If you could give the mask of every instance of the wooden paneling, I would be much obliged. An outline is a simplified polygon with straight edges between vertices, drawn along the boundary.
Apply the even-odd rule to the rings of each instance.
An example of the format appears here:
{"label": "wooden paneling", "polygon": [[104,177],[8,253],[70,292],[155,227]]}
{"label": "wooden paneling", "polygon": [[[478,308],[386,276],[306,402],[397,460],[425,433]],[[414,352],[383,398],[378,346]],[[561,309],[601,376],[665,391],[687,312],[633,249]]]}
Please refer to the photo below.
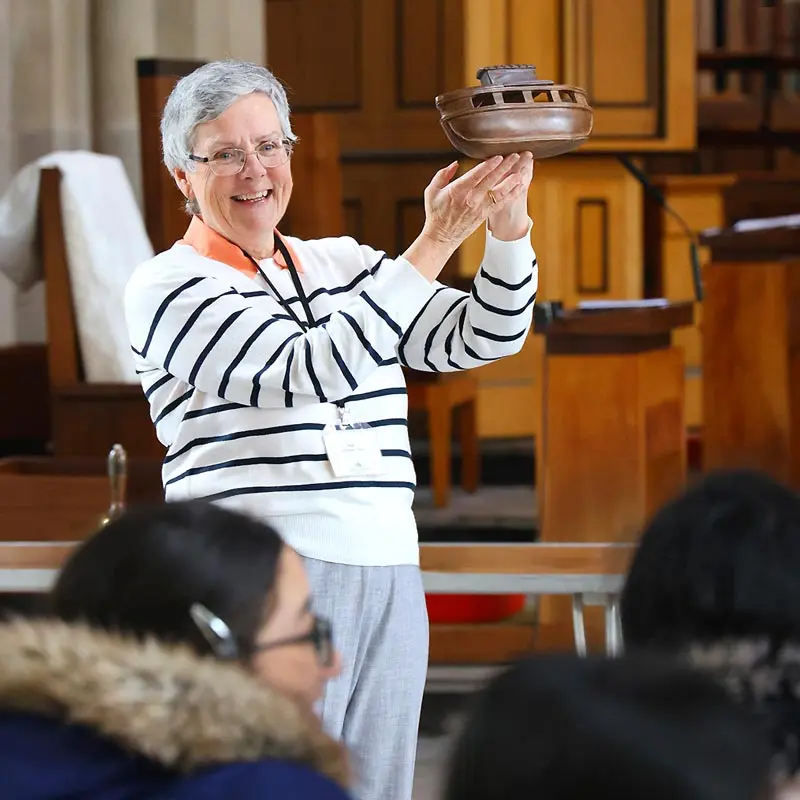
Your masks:
{"label": "wooden paneling", "polygon": [[[686,442],[683,421],[683,367],[681,351],[674,347],[635,354],[582,355],[547,355],[545,365],[542,444],[537,443],[540,468],[537,472],[542,542],[635,542],[645,520],[665,498],[677,492],[685,484]],[[570,608],[567,598],[542,598],[540,616],[545,628],[569,628]],[[598,635],[597,610],[588,614],[590,638]]]}
{"label": "wooden paneling", "polygon": [[536,630],[533,624],[515,624],[511,622],[491,624],[467,624],[435,625],[431,626],[429,664],[494,664],[508,662],[532,651],[537,641]]}
{"label": "wooden paneling", "polygon": [[292,172],[295,189],[299,190],[290,203],[285,217],[280,226],[282,232],[302,238],[317,238],[343,235],[345,228],[345,209],[342,201],[343,191],[339,149],[338,130],[335,120],[330,114],[316,113],[295,113],[292,119],[293,129],[299,138],[292,157]]}
{"label": "wooden paneling", "polygon": [[[355,106],[333,108],[343,153],[345,230],[363,242],[391,253],[402,252],[423,225],[422,194],[434,172],[452,160],[452,151],[440,127],[434,104],[435,94],[477,83],[476,69],[487,64],[536,62],[540,76],[558,81],[583,58],[583,75],[609,121],[601,124],[598,149],[679,148],[694,144],[694,49],[692,0],[658,0],[653,5],[627,0],[612,13],[598,0],[376,0],[343,3],[335,24],[316,10],[323,0],[267,0],[268,64],[289,86],[294,107],[309,110],[340,102],[343,95],[331,91],[323,98],[319,92],[339,61],[357,58],[358,94],[352,90],[350,61],[341,68],[341,81]],[[572,306],[584,298],[640,298],[643,286],[642,193],[638,183],[610,158],[567,157],[540,162],[528,204],[535,223],[533,241],[541,266],[540,299],[559,299]],[[522,354],[503,361],[509,371],[501,375],[488,368],[476,371],[480,382],[478,416],[481,436],[528,435],[536,432],[541,404],[541,348],[532,337]],[[485,246],[481,229],[466,242],[443,274],[443,279],[472,277],[477,269]],[[328,39],[332,30],[351,43],[356,31],[361,40],[344,55]],[[581,23],[574,45],[564,45],[570,21]],[[309,77],[323,70],[327,76],[312,88]],[[315,47],[289,44],[304,37]]]}
{"label": "wooden paneling", "polygon": [[157,253],[167,249],[183,236],[189,221],[184,209],[185,199],[162,163],[160,128],[160,120],[166,100],[178,79],[200,66],[202,62],[158,59],[139,59],[137,63],[137,84],[140,121],[140,140],[144,197],[144,212],[146,228],[152,244]]}
{"label": "wooden paneling", "polygon": [[267,0],[267,43],[268,65],[289,88],[289,101],[295,111],[341,111],[361,108],[363,59],[362,6],[369,3],[359,0],[286,0]]}
{"label": "wooden paneling", "polygon": [[[657,273],[653,292],[674,301],[694,300],[695,291],[688,238],[684,229],[651,198],[646,197],[646,246],[648,271]],[[706,229],[725,226],[724,191],[735,183],[736,178],[730,175],[678,176],[656,176],[654,180],[663,193],[667,202],[686,222],[693,235]],[[686,423],[692,428],[703,424],[702,403],[701,333],[703,305],[698,302],[695,306],[695,326],[675,330],[672,343],[683,350],[686,364]],[[710,254],[707,248],[700,248],[701,267],[708,263]]]}
{"label": "wooden paneling", "polygon": [[[510,61],[535,61],[541,49],[544,59],[540,64],[541,76],[587,88],[595,111],[594,132],[584,151],[648,151],[693,149],[696,141],[695,0],[621,0],[612,4],[605,0],[539,0],[536,4],[518,0],[511,3]],[[559,70],[544,75],[543,65]],[[557,55],[552,45],[553,40],[557,42]]]}
{"label": "wooden paneling", "polygon": [[510,63],[535,63],[538,75],[542,78],[557,81],[562,80],[562,17],[564,0],[536,0],[535,4],[527,0],[509,0],[507,7],[511,22],[508,26],[508,53]]}
{"label": "wooden paneling", "polygon": [[333,3],[328,0],[267,0],[267,49],[269,66],[288,88],[290,102],[296,111],[330,111],[336,115],[343,153],[410,151],[450,151],[449,144],[440,127],[434,103],[435,95],[464,85],[463,0],[349,0]]}
{"label": "wooden paneling", "polygon": [[[373,247],[394,255],[402,253],[420,232],[424,219],[423,192],[436,171],[447,165],[448,161],[404,160],[391,161],[378,158],[366,160],[345,161],[343,168],[345,208],[349,210],[345,218],[348,234]],[[444,278],[455,273],[457,262],[454,258],[443,274]]]}
{"label": "wooden paneling", "polygon": [[533,436],[538,431],[541,412],[541,376],[543,352],[543,341],[541,336],[530,334],[520,353],[474,370],[479,383],[478,396],[478,427],[481,438],[499,438]]}
{"label": "wooden paneling", "polygon": [[642,193],[639,184],[617,162],[600,158],[562,157],[539,163],[529,202],[531,216],[535,220],[534,239],[538,258],[542,268],[542,299],[560,299],[569,307],[584,299],[641,297],[643,288]]}
{"label": "wooden paneling", "polygon": [[[3,511],[3,525],[0,529],[0,541],[73,541],[82,540],[96,531],[110,504],[111,494],[105,458],[90,459],[70,458],[14,458],[0,460],[0,507]],[[163,502],[163,491],[161,483],[161,461],[149,460],[132,460],[128,468],[126,504],[133,505]]]}
{"label": "wooden paneling", "polygon": [[446,84],[445,73],[445,52],[441,45],[444,40],[444,0],[396,0],[397,108],[422,108],[430,110],[432,98],[442,91]]}
{"label": "wooden paneling", "polygon": [[747,467],[764,471],[796,487],[800,487],[800,364],[797,351],[800,340],[800,322],[797,311],[800,294],[800,261],[788,258],[784,261],[740,262],[712,261],[706,271],[706,297],[704,303],[703,387],[705,416],[704,427],[704,469]]}
{"label": "wooden paneling", "polygon": [[344,229],[346,234],[352,236],[359,242],[365,242],[364,235],[363,210],[363,201],[359,198],[349,198],[344,200],[343,204],[344,210]]}
{"label": "wooden paneling", "polygon": [[605,198],[580,198],[575,207],[576,257],[576,282],[578,291],[582,294],[601,294],[609,291],[609,224],[608,203]]}
{"label": "wooden paneling", "polygon": [[419,197],[401,199],[397,204],[395,213],[396,247],[396,252],[403,252],[418,236],[425,222],[425,212],[423,198]]}
{"label": "wooden paneling", "polygon": [[614,13],[609,13],[606,0],[567,0],[564,5],[564,24],[565,82],[586,88],[595,113],[593,139],[660,137],[665,125],[662,96],[665,81],[663,27],[664,0],[651,0],[647,4],[636,0],[615,0]]}
{"label": "wooden paneling", "polygon": [[151,419],[149,406],[140,386],[133,384],[93,384],[78,383],[62,388],[54,387],[52,404],[54,445],[54,455],[61,457],[77,457],[104,458],[115,443],[121,443],[130,456],[151,459],[163,459],[166,451],[158,439]]}
{"label": "wooden paneling", "polygon": [[8,442],[35,441],[44,444],[51,436],[50,388],[48,376],[47,347],[39,344],[20,344],[0,349],[0,370],[6,389],[0,393],[0,448],[4,440]]}

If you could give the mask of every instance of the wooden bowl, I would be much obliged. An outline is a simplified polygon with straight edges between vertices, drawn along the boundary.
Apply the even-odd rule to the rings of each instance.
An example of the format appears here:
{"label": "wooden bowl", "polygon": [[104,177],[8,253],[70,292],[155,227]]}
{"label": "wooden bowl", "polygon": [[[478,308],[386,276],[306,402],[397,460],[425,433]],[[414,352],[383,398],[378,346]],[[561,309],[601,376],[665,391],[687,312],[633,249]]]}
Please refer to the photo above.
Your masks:
{"label": "wooden bowl", "polygon": [[477,160],[529,150],[535,159],[552,157],[572,151],[588,140],[593,127],[593,110],[583,89],[538,79],[533,65],[501,65],[479,69],[478,75],[481,85],[457,90],[438,96],[436,102],[441,124],[448,139],[459,152]]}

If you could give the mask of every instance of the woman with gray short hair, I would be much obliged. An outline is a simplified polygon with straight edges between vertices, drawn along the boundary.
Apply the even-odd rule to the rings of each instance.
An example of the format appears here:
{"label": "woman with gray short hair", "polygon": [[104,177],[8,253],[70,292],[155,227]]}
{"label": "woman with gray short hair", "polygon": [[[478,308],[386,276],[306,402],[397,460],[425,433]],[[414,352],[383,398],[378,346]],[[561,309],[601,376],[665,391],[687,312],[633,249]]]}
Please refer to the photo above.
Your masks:
{"label": "woman with gray short hair", "polygon": [[[484,161],[456,179],[457,161],[436,173],[424,193],[426,220],[418,237],[402,255],[385,254],[347,237],[303,241],[277,232],[292,192],[291,155],[295,142],[285,91],[268,69],[248,63],[225,61],[207,64],[176,83],[161,120],[164,161],[186,199],[191,220],[184,238],[137,269],[126,291],[126,316],[136,363],[159,439],[168,449],[162,473],[167,499],[204,498],[256,516],[272,525],[306,561],[317,613],[331,618],[344,669],[327,687],[320,710],[326,728],[347,743],[359,766],[361,800],[410,800],[418,724],[427,668],[428,626],[412,503],[416,484],[407,428],[407,400],[403,368],[437,372],[474,368],[520,351],[530,327],[538,277],[526,201],[534,166],[529,152]],[[487,224],[484,258],[469,294],[441,285],[436,279],[449,258],[472,232]]]}

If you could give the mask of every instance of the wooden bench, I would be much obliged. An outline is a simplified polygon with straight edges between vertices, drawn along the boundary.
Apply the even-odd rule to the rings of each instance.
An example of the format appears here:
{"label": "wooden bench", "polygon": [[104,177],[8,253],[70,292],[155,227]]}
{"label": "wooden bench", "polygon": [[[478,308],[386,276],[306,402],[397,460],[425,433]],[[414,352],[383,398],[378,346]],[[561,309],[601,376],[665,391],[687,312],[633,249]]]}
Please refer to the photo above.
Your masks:
{"label": "wooden bench", "polygon": [[[609,654],[617,654],[622,648],[618,599],[634,548],[627,544],[529,544],[510,545],[424,544],[420,549],[425,591],[429,593],[467,592],[471,593],[502,594],[512,591],[533,595],[566,595],[572,598],[575,648],[579,654],[586,654],[586,634],[584,622],[584,606],[591,604],[601,605],[605,609],[606,649]],[[47,592],[62,565],[77,542],[14,541],[0,543],[0,592]],[[462,636],[478,634],[480,626],[451,626],[463,628]],[[513,657],[516,653],[506,653],[498,662]],[[437,635],[434,625],[431,636]]]}

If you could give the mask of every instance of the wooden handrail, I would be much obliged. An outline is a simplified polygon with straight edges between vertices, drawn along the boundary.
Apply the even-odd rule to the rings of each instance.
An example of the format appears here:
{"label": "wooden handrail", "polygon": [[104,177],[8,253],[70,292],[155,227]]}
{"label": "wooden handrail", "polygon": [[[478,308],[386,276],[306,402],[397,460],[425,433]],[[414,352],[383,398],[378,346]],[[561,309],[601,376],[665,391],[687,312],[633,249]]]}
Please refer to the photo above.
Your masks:
{"label": "wooden handrail", "polygon": [[420,545],[420,565],[424,572],[436,572],[521,575],[528,574],[551,575],[620,575],[626,573],[635,549],[635,544],[552,544],[546,543],[524,544],[424,544]]}
{"label": "wooden handrail", "polygon": [[[634,544],[458,544],[421,544],[420,549],[422,571],[483,574],[497,574],[506,573],[511,575],[532,574],[573,575],[587,574],[606,575],[625,574],[635,549]],[[78,542],[48,542],[14,541],[0,543],[0,569],[59,569]]]}

